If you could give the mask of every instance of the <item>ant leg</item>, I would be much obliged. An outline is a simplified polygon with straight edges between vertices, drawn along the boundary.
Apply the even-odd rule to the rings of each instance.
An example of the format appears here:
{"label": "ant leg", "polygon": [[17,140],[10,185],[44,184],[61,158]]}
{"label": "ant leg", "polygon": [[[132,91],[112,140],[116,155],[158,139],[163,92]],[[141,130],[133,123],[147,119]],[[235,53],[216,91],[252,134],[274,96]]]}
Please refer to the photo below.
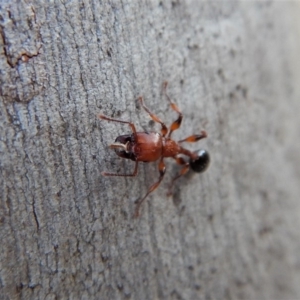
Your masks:
{"label": "ant leg", "polygon": [[101,114],[99,114],[98,117],[103,120],[111,121],[120,123],[127,124],[131,127],[132,131],[136,137],[136,130],[135,125],[131,122],[115,119],[111,118]]}
{"label": "ant leg", "polygon": [[102,172],[101,174],[104,176],[111,176],[126,177],[135,177],[137,175],[138,165],[138,161],[135,162],[135,167],[133,173],[131,174],[126,174],[114,173]]}
{"label": "ant leg", "polygon": [[171,196],[172,194],[172,189],[175,181],[188,172],[190,166],[189,162],[187,162],[181,157],[172,157],[176,160],[177,164],[185,166],[181,169],[181,170],[179,174],[175,177],[172,180],[168,190],[167,196]]}
{"label": "ant leg", "polygon": [[140,102],[142,106],[150,116],[152,119],[154,121],[158,123],[160,123],[160,124],[162,128],[161,127],[161,132],[163,137],[167,134],[168,130],[166,126],[157,116],[150,112],[150,110],[145,106],[144,102],[143,97],[140,96],[138,99]]}
{"label": "ant leg", "polygon": [[178,114],[178,118],[174,121],[170,127],[170,131],[169,132],[168,137],[170,137],[173,131],[178,129],[180,127],[183,117],[183,116],[177,105],[173,102],[172,101],[168,94],[167,95],[167,90],[168,82],[164,82],[163,87],[163,89],[164,93],[167,98],[167,99],[170,104],[172,109],[176,111]]}
{"label": "ant leg", "polygon": [[199,140],[207,137],[207,135],[206,131],[202,130],[200,135],[199,133],[198,135],[196,134],[188,137],[182,140],[178,141],[178,143],[187,142],[195,142],[199,141]]}
{"label": "ant leg", "polygon": [[158,166],[159,171],[160,175],[159,180],[149,188],[145,196],[142,198],[136,201],[136,204],[135,215],[133,216],[138,217],[139,215],[139,210],[141,205],[147,196],[157,188],[161,182],[164,176],[166,170],[165,165],[162,157],[161,159]]}

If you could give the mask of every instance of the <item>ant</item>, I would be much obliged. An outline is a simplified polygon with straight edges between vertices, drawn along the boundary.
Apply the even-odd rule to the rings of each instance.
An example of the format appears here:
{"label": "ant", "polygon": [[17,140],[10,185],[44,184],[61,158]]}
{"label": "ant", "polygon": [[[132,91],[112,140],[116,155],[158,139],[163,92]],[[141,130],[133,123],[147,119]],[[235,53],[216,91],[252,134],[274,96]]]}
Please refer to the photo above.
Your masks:
{"label": "ant", "polygon": [[[173,178],[168,193],[169,197],[172,193],[172,188],[176,180],[188,172],[189,168],[198,173],[204,172],[209,167],[210,157],[206,150],[200,150],[193,152],[182,147],[180,143],[187,142],[196,142],[208,136],[205,130],[201,131],[200,134],[195,134],[177,142],[171,139],[172,133],[180,127],[183,117],[182,113],[174,102],[172,102],[167,92],[167,88],[168,82],[164,82],[163,89],[165,95],[172,109],[178,113],[178,118],[172,124],[168,130],[167,126],[145,106],[142,95],[138,99],[141,105],[153,120],[161,125],[161,134],[156,132],[137,132],[135,126],[132,122],[125,121],[111,118],[101,114],[99,115],[99,119],[127,124],[131,127],[132,134],[122,135],[117,137],[114,143],[109,146],[113,149],[119,157],[135,161],[135,167],[132,174],[123,174],[102,172],[102,176],[114,176],[133,177],[137,175],[138,167],[138,162],[153,162],[159,160],[158,168],[159,172],[159,180],[151,186],[144,197],[136,201],[135,217],[139,217],[139,210],[141,205],[148,195],[158,187],[162,180],[166,170],[164,158],[169,157],[175,159],[177,164],[183,166],[179,174]],[[180,154],[187,155],[190,161],[186,161]]]}

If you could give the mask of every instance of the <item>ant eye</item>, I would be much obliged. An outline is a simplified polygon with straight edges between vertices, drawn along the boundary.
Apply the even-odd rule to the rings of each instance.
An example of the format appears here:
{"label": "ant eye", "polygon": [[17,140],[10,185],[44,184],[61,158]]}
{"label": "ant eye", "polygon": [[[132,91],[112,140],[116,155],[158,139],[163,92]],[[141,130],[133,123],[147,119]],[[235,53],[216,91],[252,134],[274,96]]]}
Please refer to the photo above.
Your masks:
{"label": "ant eye", "polygon": [[200,173],[204,172],[208,167],[210,162],[210,158],[209,153],[205,150],[202,149],[195,152],[198,156],[199,157],[195,160],[190,160],[190,165],[191,169],[195,172]]}

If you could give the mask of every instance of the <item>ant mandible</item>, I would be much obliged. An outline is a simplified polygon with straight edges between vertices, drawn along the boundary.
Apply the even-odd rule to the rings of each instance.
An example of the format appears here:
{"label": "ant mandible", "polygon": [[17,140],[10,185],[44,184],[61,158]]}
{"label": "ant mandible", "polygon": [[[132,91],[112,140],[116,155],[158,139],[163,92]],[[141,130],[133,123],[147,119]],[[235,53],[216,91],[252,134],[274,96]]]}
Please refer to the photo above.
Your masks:
{"label": "ant mandible", "polygon": [[[154,121],[161,125],[161,134],[154,132],[137,132],[134,124],[131,122],[110,118],[102,114],[98,115],[100,119],[110,121],[127,124],[131,127],[132,134],[122,135],[117,137],[114,143],[109,146],[113,149],[119,157],[135,161],[135,167],[132,174],[123,174],[102,172],[102,176],[114,176],[133,177],[137,175],[138,167],[138,162],[153,162],[159,160],[158,168],[159,170],[159,180],[150,187],[144,197],[136,201],[135,217],[139,217],[139,210],[141,205],[148,195],[158,187],[162,180],[166,170],[164,158],[169,157],[174,158],[178,164],[183,166],[179,174],[173,179],[169,188],[168,195],[172,194],[172,188],[176,180],[186,173],[190,168],[194,171],[199,173],[203,172],[208,168],[210,160],[209,153],[205,150],[200,150],[193,152],[182,147],[180,144],[184,142],[196,142],[208,136],[205,130],[201,131],[200,134],[195,134],[177,142],[171,139],[172,133],[180,127],[183,117],[182,113],[174,102],[172,102],[166,90],[168,83],[164,82],[163,87],[164,93],[172,109],[178,113],[178,118],[171,124],[169,131],[164,123],[145,106],[143,98],[141,95],[138,99],[141,105]],[[187,155],[190,161],[186,161],[180,154]]]}

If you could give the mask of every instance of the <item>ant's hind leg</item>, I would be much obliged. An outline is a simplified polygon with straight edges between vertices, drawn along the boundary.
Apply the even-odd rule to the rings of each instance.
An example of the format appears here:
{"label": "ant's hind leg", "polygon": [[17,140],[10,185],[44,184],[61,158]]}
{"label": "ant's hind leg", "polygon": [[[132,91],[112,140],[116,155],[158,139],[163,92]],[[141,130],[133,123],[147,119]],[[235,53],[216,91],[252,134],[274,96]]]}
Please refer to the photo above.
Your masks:
{"label": "ant's hind leg", "polygon": [[145,196],[142,198],[136,201],[136,204],[135,215],[133,216],[138,217],[139,215],[139,210],[141,205],[147,196],[157,188],[161,182],[164,176],[166,170],[164,160],[163,162],[163,158],[161,158],[160,162],[158,167],[160,175],[159,180],[150,187],[147,192]]}
{"label": "ant's hind leg", "polygon": [[171,136],[172,132],[180,128],[181,123],[183,118],[183,116],[177,105],[173,102],[172,101],[168,94],[167,93],[167,89],[168,83],[167,81],[163,83],[163,89],[164,93],[167,98],[168,102],[169,102],[172,109],[178,113],[178,118],[174,121],[170,127],[170,130],[168,136],[169,137]]}
{"label": "ant's hind leg", "polygon": [[178,143],[187,142],[195,142],[199,141],[199,140],[207,137],[207,135],[206,131],[202,130],[200,134],[197,135],[197,134],[190,136],[182,140],[178,141]]}
{"label": "ant's hind leg", "polygon": [[183,167],[178,175],[172,179],[171,183],[168,190],[167,196],[171,196],[172,194],[172,189],[175,181],[187,173],[190,167],[190,166],[189,162],[187,162],[181,157],[173,157],[179,165],[183,165]]}
{"label": "ant's hind leg", "polygon": [[162,136],[165,136],[167,134],[168,130],[165,124],[155,115],[145,106],[144,102],[143,97],[140,96],[138,99],[140,102],[142,106],[148,114],[149,114],[153,121],[157,122],[158,124],[159,122],[162,128],[161,129]]}

